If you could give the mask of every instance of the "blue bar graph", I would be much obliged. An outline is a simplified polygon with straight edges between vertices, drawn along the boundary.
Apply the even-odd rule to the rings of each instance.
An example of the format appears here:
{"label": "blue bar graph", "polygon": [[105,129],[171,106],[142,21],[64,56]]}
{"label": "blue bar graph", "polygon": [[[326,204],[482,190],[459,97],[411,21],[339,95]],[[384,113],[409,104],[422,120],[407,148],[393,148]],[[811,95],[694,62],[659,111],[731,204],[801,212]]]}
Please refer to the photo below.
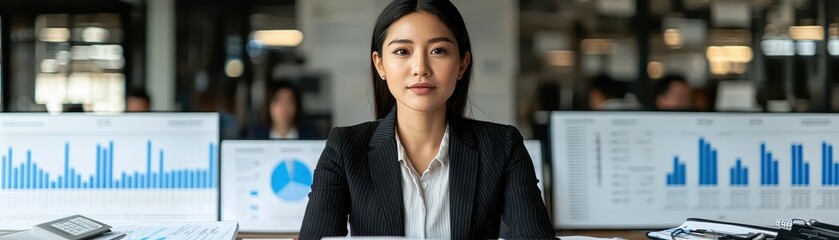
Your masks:
{"label": "blue bar graph", "polygon": [[679,161],[679,156],[674,156],[673,161],[673,171],[667,174],[666,185],[669,186],[682,186],[686,185],[686,164]]}
{"label": "blue bar graph", "polygon": [[806,162],[803,158],[803,146],[800,144],[793,144],[791,147],[791,153],[792,175],[791,182],[792,186],[808,186],[810,181],[809,180],[809,162]]}
{"label": "blue bar graph", "polygon": [[699,141],[699,186],[714,186],[718,184],[717,169],[717,150],[711,146],[710,142],[707,142],[704,138],[700,138]]}
{"label": "blue bar graph", "polygon": [[9,168],[7,167],[8,163],[6,156],[2,156],[2,179],[0,179],[0,189],[4,189],[7,188],[8,170]]}
{"label": "blue bar graph", "polygon": [[738,158],[734,166],[730,170],[730,186],[748,186],[748,168],[742,164],[742,160]]}
{"label": "blue bar graph", "polygon": [[761,186],[777,186],[779,183],[778,164],[778,160],[773,158],[772,153],[766,150],[766,146],[765,143],[761,143],[761,149],[760,147],[761,157]]}
{"label": "blue bar graph", "polygon": [[0,189],[168,189],[200,189],[215,188],[217,184],[218,163],[215,144],[209,143],[209,157],[206,169],[173,169],[165,171],[164,150],[159,150],[156,172],[152,169],[152,143],[149,139],[146,144],[146,166],[144,170],[129,172],[123,171],[115,176],[114,171],[114,145],[112,141],[105,145],[97,145],[95,159],[92,159],[96,169],[89,175],[84,177],[74,168],[70,166],[70,143],[64,143],[64,166],[63,173],[52,175],[42,169],[30,150],[26,150],[26,159],[17,166],[13,166],[13,148],[9,148],[5,155],[0,156]]}
{"label": "blue bar graph", "polygon": [[822,186],[839,186],[839,163],[833,162],[833,145],[822,141]]}

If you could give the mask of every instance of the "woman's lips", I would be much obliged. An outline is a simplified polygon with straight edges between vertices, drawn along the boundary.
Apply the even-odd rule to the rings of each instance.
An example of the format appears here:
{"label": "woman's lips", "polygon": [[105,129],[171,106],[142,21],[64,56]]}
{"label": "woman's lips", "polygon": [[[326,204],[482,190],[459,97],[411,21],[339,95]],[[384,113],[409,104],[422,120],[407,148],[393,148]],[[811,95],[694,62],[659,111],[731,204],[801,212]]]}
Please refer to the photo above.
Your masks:
{"label": "woman's lips", "polygon": [[408,89],[416,94],[423,95],[427,94],[436,89],[437,88],[433,85],[428,83],[417,83],[407,87]]}

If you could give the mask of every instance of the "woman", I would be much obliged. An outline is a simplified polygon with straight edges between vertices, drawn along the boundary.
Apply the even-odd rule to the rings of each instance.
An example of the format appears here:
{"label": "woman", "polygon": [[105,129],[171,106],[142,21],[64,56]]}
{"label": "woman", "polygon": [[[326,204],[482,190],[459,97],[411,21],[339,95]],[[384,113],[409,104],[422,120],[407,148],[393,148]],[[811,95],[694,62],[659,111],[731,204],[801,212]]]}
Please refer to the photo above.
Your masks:
{"label": "woman", "polygon": [[333,129],[314,173],[314,180],[300,235],[300,239],[319,239],[325,236],[347,235],[347,219],[353,235],[404,236],[411,238],[478,239],[497,238],[502,220],[511,227],[511,238],[554,238],[554,233],[539,191],[532,163],[524,147],[521,135],[514,127],[466,119],[464,115],[472,67],[470,42],[464,22],[459,12],[449,1],[433,0],[395,0],[386,7],[378,18],[373,34],[371,49],[373,85],[377,121]]}
{"label": "woman", "polygon": [[248,129],[248,138],[259,139],[318,139],[317,131],[314,128],[304,124],[302,121],[304,114],[302,106],[302,97],[299,90],[293,85],[287,82],[274,83],[273,91],[270,91],[267,100],[265,113],[267,113],[263,124],[253,126]]}

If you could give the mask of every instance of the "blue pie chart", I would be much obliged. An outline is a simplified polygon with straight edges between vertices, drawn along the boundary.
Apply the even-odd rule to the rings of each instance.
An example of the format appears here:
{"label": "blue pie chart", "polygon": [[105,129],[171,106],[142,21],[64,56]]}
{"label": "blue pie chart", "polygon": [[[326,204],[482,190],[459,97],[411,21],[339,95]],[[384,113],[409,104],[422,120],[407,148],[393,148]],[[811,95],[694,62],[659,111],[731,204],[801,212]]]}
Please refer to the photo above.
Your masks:
{"label": "blue pie chart", "polygon": [[273,191],[281,200],[288,201],[298,201],[304,199],[310,191],[313,179],[312,172],[308,166],[298,159],[288,159],[286,160],[282,160],[273,170],[271,181],[271,186]]}

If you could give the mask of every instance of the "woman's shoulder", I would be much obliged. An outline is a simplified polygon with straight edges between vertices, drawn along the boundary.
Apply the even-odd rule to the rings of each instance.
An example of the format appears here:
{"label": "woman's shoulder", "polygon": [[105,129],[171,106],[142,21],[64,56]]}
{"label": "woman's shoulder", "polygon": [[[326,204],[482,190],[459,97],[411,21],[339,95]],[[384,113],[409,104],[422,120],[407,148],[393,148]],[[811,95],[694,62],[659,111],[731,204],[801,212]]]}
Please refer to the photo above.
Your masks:
{"label": "woman's shoulder", "polygon": [[476,134],[480,137],[483,135],[489,136],[510,135],[520,135],[520,134],[517,128],[511,125],[479,120],[463,118],[456,121],[455,127],[461,127],[465,128],[470,129]]}
{"label": "woman's shoulder", "polygon": [[375,121],[370,121],[348,126],[335,127],[331,130],[326,142],[340,146],[349,145],[362,145],[366,146],[379,124],[380,120]]}
{"label": "woman's shoulder", "polygon": [[463,139],[474,139],[474,143],[478,145],[480,149],[488,150],[492,149],[500,151],[507,151],[504,149],[509,149],[523,140],[523,137],[516,127],[510,125],[471,119],[463,119],[455,122],[451,131],[456,135]]}
{"label": "woman's shoulder", "polygon": [[334,127],[332,131],[337,131],[343,135],[372,135],[381,120],[374,121],[370,121],[348,126],[344,126]]}
{"label": "woman's shoulder", "polygon": [[475,147],[481,151],[486,161],[493,162],[500,164],[496,161],[506,161],[505,156],[509,156],[516,146],[523,143],[523,138],[517,128],[511,125],[485,121],[468,119],[465,119],[461,121],[457,121],[452,131],[456,137],[467,143],[473,143]]}

